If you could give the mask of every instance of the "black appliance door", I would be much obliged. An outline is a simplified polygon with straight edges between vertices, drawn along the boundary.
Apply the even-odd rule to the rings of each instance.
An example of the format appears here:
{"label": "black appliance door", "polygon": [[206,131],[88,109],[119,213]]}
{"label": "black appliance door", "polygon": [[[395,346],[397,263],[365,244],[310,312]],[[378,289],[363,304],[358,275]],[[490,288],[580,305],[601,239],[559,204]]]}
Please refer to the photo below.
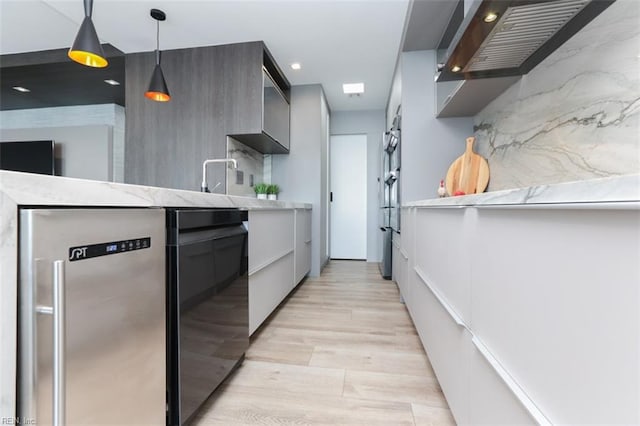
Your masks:
{"label": "black appliance door", "polygon": [[180,234],[177,247],[178,275],[177,295],[178,305],[178,352],[173,356],[179,356],[178,370],[180,423],[184,424],[202,404],[242,358],[249,344],[248,325],[248,282],[247,231],[241,224],[236,226],[210,229]]}
{"label": "black appliance door", "polygon": [[380,272],[383,278],[389,280],[391,279],[392,273],[392,232],[391,228],[381,228],[380,229],[383,233],[383,245],[382,260],[379,266]]}

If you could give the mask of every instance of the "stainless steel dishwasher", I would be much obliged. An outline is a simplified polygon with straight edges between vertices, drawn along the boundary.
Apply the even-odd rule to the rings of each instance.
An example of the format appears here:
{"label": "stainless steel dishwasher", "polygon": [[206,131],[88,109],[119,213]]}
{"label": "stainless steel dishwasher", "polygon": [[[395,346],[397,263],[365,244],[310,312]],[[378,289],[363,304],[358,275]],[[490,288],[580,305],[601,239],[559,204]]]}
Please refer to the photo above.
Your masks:
{"label": "stainless steel dishwasher", "polygon": [[168,323],[167,366],[168,411],[167,425],[182,425],[189,421],[198,409],[235,367],[241,363],[249,343],[248,306],[248,228],[242,223],[247,221],[247,212],[235,209],[167,209],[167,301]]}

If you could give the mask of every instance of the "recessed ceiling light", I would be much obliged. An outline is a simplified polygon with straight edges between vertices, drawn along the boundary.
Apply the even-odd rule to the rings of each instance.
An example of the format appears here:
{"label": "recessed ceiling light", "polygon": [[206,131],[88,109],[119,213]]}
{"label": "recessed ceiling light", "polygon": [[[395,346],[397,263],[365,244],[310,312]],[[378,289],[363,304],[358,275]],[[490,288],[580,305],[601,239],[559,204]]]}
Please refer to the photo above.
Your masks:
{"label": "recessed ceiling light", "polygon": [[103,81],[109,85],[116,86],[121,84],[117,81],[112,79],[107,79]]}
{"label": "recessed ceiling light", "polygon": [[13,86],[12,88],[17,91],[24,93],[30,92],[30,89],[24,88],[26,87],[18,86]]}
{"label": "recessed ceiling light", "polygon": [[343,84],[343,92],[346,94],[357,94],[364,93],[364,83],[352,83],[350,84]]}
{"label": "recessed ceiling light", "polygon": [[493,12],[489,12],[488,14],[483,17],[484,22],[489,23],[493,22],[498,18],[498,14]]}
{"label": "recessed ceiling light", "polygon": [[301,68],[301,64],[296,62],[291,64],[291,68],[295,70],[300,70]]}
{"label": "recessed ceiling light", "polygon": [[462,68],[456,65],[452,67],[451,70],[453,72],[459,72],[461,69]]}

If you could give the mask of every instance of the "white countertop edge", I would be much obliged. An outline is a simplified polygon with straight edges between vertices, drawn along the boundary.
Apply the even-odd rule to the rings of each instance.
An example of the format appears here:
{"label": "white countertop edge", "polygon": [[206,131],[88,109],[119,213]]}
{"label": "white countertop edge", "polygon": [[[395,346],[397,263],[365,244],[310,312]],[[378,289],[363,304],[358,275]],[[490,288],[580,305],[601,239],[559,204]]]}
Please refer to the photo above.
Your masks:
{"label": "white countertop edge", "polygon": [[628,175],[554,184],[512,189],[464,196],[449,197],[423,200],[405,203],[401,207],[457,207],[491,205],[559,204],[576,203],[599,203],[636,202],[640,201],[640,174]]}
{"label": "white countertop edge", "polygon": [[311,209],[313,204],[278,200],[259,200],[253,197],[234,196],[164,188],[71,178],[4,171],[0,171],[0,191],[19,205],[77,206],[152,207],[220,207],[255,209]]}

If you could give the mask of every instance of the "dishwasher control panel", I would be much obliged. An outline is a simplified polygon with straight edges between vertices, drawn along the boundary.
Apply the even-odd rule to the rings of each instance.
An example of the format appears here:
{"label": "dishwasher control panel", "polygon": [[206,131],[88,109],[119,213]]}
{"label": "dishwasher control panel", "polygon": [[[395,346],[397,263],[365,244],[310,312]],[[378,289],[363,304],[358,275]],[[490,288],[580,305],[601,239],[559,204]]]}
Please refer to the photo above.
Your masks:
{"label": "dishwasher control panel", "polygon": [[69,261],[75,261],[88,259],[108,255],[132,251],[149,248],[151,245],[151,237],[142,237],[133,239],[116,241],[72,247],[69,248]]}

